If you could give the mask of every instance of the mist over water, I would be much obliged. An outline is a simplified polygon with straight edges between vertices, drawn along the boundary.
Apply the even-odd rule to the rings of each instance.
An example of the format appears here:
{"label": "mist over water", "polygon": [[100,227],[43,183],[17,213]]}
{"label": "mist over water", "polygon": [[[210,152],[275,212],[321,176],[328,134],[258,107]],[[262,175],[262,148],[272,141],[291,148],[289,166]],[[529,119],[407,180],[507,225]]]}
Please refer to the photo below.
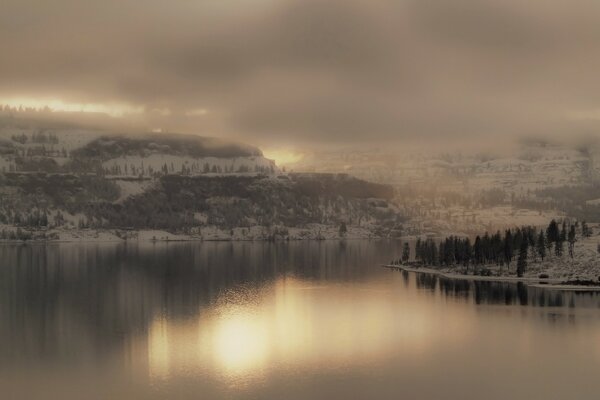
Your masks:
{"label": "mist over water", "polygon": [[3,398],[116,398],[295,398],[482,398],[568,398],[570,393],[593,395],[599,388],[595,372],[600,364],[600,347],[596,344],[600,333],[600,297],[595,293],[562,292],[505,283],[456,281],[397,272],[378,267],[401,252],[401,241],[327,241],[278,243],[217,243],[4,245],[0,247],[0,384]]}

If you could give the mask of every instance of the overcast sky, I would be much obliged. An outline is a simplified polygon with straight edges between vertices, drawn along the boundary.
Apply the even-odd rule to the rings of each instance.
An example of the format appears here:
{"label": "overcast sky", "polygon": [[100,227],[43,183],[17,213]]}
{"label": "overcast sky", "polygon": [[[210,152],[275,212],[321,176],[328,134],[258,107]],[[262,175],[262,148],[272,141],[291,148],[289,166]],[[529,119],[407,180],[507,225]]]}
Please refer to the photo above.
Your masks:
{"label": "overcast sky", "polygon": [[600,2],[596,0],[171,0],[3,0],[0,9],[0,99],[54,99],[69,104],[94,104],[145,112],[139,116],[151,126],[206,135],[229,136],[260,143],[351,143],[400,141],[411,138],[493,138],[499,135],[548,134],[564,135],[597,134],[600,120]]}

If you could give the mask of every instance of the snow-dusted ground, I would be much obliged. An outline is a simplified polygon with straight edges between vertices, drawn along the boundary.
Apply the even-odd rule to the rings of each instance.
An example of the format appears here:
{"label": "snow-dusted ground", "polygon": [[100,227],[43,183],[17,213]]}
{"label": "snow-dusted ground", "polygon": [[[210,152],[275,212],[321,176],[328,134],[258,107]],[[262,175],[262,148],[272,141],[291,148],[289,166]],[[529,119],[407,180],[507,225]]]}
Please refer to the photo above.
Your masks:
{"label": "snow-dusted ground", "polygon": [[[492,264],[475,268],[479,270],[484,269],[490,270],[490,276],[473,275],[473,266],[457,266],[437,268],[426,268],[422,267],[414,268],[404,266],[390,265],[394,268],[398,267],[408,271],[438,274],[448,278],[496,281],[518,281],[540,283],[538,282],[557,284],[557,283],[580,280],[600,282],[600,254],[597,249],[600,242],[600,233],[588,238],[579,238],[575,246],[573,259],[568,255],[567,244],[562,258],[555,256],[552,249],[548,251],[549,255],[542,261],[538,257],[536,261],[529,255],[526,271],[522,277],[517,277],[516,268],[517,263],[516,258],[509,266]],[[569,289],[578,288],[578,286],[565,285],[554,288]],[[597,225],[594,231],[598,231]]]}
{"label": "snow-dusted ground", "polygon": [[470,208],[458,206],[445,208],[441,207],[430,209],[426,216],[413,216],[406,226],[407,232],[424,233],[434,233],[440,236],[448,236],[452,234],[466,236],[474,233],[477,234],[484,231],[493,232],[523,225],[540,226],[546,225],[551,219],[564,217],[560,213],[553,211],[539,211],[506,206]]}
{"label": "snow-dusted ground", "polygon": [[564,145],[515,144],[515,149],[495,154],[494,149],[490,149],[489,154],[476,152],[466,154],[461,152],[436,154],[421,150],[412,151],[377,149],[346,149],[309,154],[300,161],[285,166],[296,171],[345,172],[366,180],[403,186],[408,185],[414,186],[435,184],[437,191],[474,191],[485,189],[496,188],[519,194],[543,188],[579,184],[591,177],[600,177],[600,157],[596,156],[600,149],[596,148],[589,148],[589,154],[584,154],[577,149]]}
{"label": "snow-dusted ground", "polygon": [[62,129],[42,129],[35,127],[0,126],[0,138],[10,140],[12,136],[26,135],[29,139],[25,144],[13,143],[23,148],[35,147],[41,144],[30,140],[36,134],[42,133],[49,136],[54,136],[58,139],[58,143],[45,143],[46,146],[51,147],[53,146],[60,150],[64,149],[70,151],[82,147],[107,132],[97,130],[74,128],[70,129],[66,128]]}
{"label": "snow-dusted ground", "polygon": [[15,164],[14,160],[4,157],[0,156],[0,172],[8,172],[15,169]]}
{"label": "snow-dusted ground", "polygon": [[102,231],[83,229],[79,229],[77,230],[60,230],[55,232],[58,233],[58,238],[54,241],[67,242],[118,242],[123,240],[114,234],[108,231]]}
{"label": "snow-dusted ground", "polygon": [[[279,169],[274,161],[260,156],[236,157],[204,157],[198,158],[156,153],[145,157],[139,156],[127,156],[119,157],[105,161],[102,165],[109,171],[119,171],[113,175],[126,177],[151,176],[155,173],[162,173],[173,174],[184,173],[188,175],[196,175],[209,173],[216,174],[261,173],[278,173]],[[35,157],[43,147],[44,156],[53,160],[59,165],[63,165],[69,160],[68,155],[74,150],[82,147],[108,132],[82,129],[51,129],[27,128],[11,126],[0,126],[0,139],[15,147],[20,157]],[[15,169],[15,155],[0,155],[0,172],[7,172]],[[37,141],[33,138],[41,134],[53,139],[43,142]],[[23,143],[12,139],[23,135],[27,140]]]}
{"label": "snow-dusted ground", "polygon": [[169,174],[184,172],[189,175],[197,175],[217,172],[220,174],[231,174],[243,172],[252,173],[260,172],[271,173],[277,173],[279,170],[273,161],[260,156],[222,158],[212,157],[205,157],[197,158],[164,154],[153,154],[146,157],[136,156],[126,156],[108,160],[103,163],[103,167],[110,171],[119,171],[119,176],[127,176],[152,175],[152,172],[162,172],[166,169]]}
{"label": "snow-dusted ground", "polygon": [[[529,262],[525,276],[538,276],[543,273],[551,277],[560,278],[564,280],[587,280],[600,281],[600,254],[597,250],[600,240],[600,236],[594,236],[590,238],[581,239],[575,246],[574,256],[572,259],[566,254],[559,258],[552,255],[543,261],[533,262]],[[516,268],[516,264],[512,267]]]}
{"label": "snow-dusted ground", "polygon": [[[311,224],[304,228],[290,227],[274,227],[254,226],[241,228],[223,229],[213,226],[194,228],[188,234],[176,234],[161,230],[145,230],[83,229],[74,227],[77,216],[68,216],[69,225],[61,228],[44,230],[48,241],[77,242],[82,241],[140,241],[236,241],[295,240],[327,240],[350,239],[364,239],[377,238],[372,229],[365,227],[357,227],[349,226],[346,234],[340,236],[338,228],[332,226],[317,224]],[[0,229],[14,230],[14,227],[0,225]]]}
{"label": "snow-dusted ground", "polygon": [[134,196],[138,195],[143,193],[154,185],[154,182],[147,180],[127,180],[119,179],[114,181],[118,186],[120,190],[120,195],[116,202],[118,203],[122,202],[128,198]]}

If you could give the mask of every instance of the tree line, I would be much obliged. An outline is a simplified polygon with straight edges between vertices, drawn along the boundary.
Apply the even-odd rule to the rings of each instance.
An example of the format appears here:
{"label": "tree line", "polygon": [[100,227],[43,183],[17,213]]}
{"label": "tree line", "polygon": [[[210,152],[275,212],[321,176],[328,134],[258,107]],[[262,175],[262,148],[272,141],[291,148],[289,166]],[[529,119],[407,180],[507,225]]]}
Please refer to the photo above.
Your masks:
{"label": "tree line", "polygon": [[[473,241],[467,237],[450,236],[439,242],[432,239],[423,240],[419,238],[415,245],[415,261],[425,266],[458,266],[473,267],[494,264],[500,266],[504,265],[509,269],[515,260],[517,265],[517,274],[521,277],[526,270],[528,259],[543,260],[552,253],[557,257],[563,257],[566,245],[569,257],[574,258],[574,248],[579,236],[590,237],[593,232],[586,222],[567,223],[567,220],[560,223],[553,219],[545,229],[541,229],[531,226],[524,226],[519,228],[505,230],[503,234],[499,231],[493,234],[486,233],[482,236],[477,236]],[[410,247],[406,242],[403,247],[401,258],[395,262],[407,263],[410,258]]]}

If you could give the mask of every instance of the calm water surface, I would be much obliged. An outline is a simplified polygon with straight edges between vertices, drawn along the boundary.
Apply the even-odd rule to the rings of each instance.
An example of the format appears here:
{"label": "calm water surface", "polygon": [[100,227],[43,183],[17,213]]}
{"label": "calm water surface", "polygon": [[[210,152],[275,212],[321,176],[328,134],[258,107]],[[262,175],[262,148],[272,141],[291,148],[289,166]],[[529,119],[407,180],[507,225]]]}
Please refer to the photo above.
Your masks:
{"label": "calm water surface", "polygon": [[457,281],[391,271],[377,266],[402,252],[400,242],[352,241],[344,243],[333,242],[261,243],[197,243],[0,246],[0,399],[456,399],[564,399],[597,398],[600,388],[600,295],[592,293],[564,293],[513,284]]}

